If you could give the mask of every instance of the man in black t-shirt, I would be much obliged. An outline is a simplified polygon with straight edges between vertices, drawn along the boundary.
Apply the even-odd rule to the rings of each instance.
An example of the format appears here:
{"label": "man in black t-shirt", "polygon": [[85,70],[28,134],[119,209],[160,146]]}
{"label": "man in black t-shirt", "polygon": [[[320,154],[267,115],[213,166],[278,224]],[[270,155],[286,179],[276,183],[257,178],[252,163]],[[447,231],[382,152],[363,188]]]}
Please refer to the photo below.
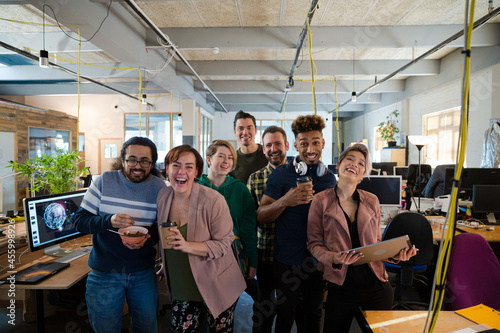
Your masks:
{"label": "man in black t-shirt", "polygon": [[240,149],[237,150],[237,160],[235,169],[228,174],[246,184],[250,174],[262,168],[267,165],[268,161],[260,144],[255,143],[255,138],[257,130],[255,117],[241,110],[236,113],[234,121],[234,133],[240,144]]}

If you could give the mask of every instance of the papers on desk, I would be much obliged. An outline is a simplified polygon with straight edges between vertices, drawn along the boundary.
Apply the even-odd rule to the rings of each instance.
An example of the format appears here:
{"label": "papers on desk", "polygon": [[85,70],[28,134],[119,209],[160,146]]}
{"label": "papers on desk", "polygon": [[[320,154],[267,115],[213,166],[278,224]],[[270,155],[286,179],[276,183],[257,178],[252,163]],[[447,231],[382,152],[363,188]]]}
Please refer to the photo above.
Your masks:
{"label": "papers on desk", "polygon": [[449,332],[452,333],[465,333],[488,332],[499,332],[498,330],[494,329],[493,329],[487,325],[477,325],[470,327],[453,331]]}
{"label": "papers on desk", "polygon": [[480,304],[475,306],[455,311],[458,314],[470,320],[479,324],[485,324],[500,331],[500,312],[499,312],[492,308],[482,304]]}

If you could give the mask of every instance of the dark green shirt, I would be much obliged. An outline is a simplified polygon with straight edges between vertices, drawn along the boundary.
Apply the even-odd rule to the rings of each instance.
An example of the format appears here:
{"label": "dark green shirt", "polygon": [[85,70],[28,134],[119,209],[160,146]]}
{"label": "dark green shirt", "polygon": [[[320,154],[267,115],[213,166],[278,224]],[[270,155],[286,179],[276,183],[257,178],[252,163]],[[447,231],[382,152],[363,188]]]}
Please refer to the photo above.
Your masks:
{"label": "dark green shirt", "polygon": [[[188,254],[182,252],[178,250],[170,249],[165,249],[165,255],[168,275],[173,299],[183,301],[204,301],[195,282],[189,262]],[[179,228],[181,234],[186,240],[187,230],[187,223]]]}
{"label": "dark green shirt", "polygon": [[263,147],[259,144],[257,149],[254,153],[248,154],[243,154],[239,148],[237,151],[237,163],[235,168],[229,175],[239,180],[244,184],[247,184],[248,179],[251,174],[267,165],[268,161],[263,152]]}

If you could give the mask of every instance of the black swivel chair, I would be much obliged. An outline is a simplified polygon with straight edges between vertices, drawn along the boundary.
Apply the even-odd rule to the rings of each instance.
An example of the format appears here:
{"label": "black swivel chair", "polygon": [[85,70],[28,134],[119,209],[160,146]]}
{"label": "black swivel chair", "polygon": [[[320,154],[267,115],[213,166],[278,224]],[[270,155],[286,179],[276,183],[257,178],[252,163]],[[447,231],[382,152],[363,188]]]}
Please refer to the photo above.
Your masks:
{"label": "black swivel chair", "polygon": [[407,204],[405,209],[410,210],[412,203],[412,199],[419,197],[423,197],[423,193],[425,188],[431,177],[432,171],[432,167],[428,164],[420,164],[420,178],[419,175],[419,164],[411,164],[408,168],[408,177],[405,191],[406,195],[405,194]]}
{"label": "black swivel chair", "polygon": [[[428,266],[432,263],[434,253],[432,228],[428,220],[420,214],[411,212],[397,214],[388,224],[383,235],[383,241],[401,236],[408,235],[412,244],[416,246],[419,250],[416,255],[409,260],[398,264],[392,264],[384,262],[387,271],[396,273],[396,278],[394,282],[396,287],[395,292],[395,307],[400,307],[410,310],[410,305],[425,307],[428,305],[428,298],[430,295],[427,279],[424,275],[415,273],[426,271]],[[418,300],[413,301],[407,299],[410,297],[404,295],[414,293],[416,288],[422,290],[422,287],[424,292],[419,294]]]}
{"label": "black swivel chair", "polygon": [[92,180],[92,174],[89,173],[88,175],[84,177],[79,177],[81,178],[79,179],[84,181],[83,187],[86,188],[90,187]]}

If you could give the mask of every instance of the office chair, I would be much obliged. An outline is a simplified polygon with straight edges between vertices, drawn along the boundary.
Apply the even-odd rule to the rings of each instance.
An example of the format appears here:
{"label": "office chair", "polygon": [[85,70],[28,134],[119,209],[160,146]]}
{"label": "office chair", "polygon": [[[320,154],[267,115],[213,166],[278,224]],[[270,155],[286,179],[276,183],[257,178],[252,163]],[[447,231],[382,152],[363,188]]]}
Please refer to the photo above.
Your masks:
{"label": "office chair", "polygon": [[390,221],[385,230],[383,236],[383,241],[401,236],[408,235],[412,244],[416,246],[419,250],[416,255],[409,260],[398,264],[394,264],[383,262],[388,272],[396,273],[395,286],[395,299],[396,303],[393,307],[401,307],[405,309],[411,310],[410,305],[422,306],[427,307],[427,303],[420,301],[407,301],[403,300],[404,293],[414,287],[414,281],[421,283],[417,287],[423,287],[425,291],[425,300],[428,301],[428,297],[427,293],[429,289],[426,276],[422,274],[415,274],[415,272],[424,272],[432,261],[434,252],[432,228],[428,220],[421,214],[410,212],[398,214]]}
{"label": "office chair", "polygon": [[451,254],[446,286],[445,303],[448,310],[457,310],[481,304],[500,310],[500,264],[495,254],[489,244],[481,235],[472,233],[464,233],[456,236]]}
{"label": "office chair", "polygon": [[[412,205],[412,201],[419,197],[423,197],[423,193],[425,188],[431,177],[432,171],[432,167],[428,164],[420,164],[420,178],[419,175],[419,164],[411,164],[408,168],[408,175],[407,182],[405,190],[406,204],[406,209],[410,210]],[[418,212],[420,208],[420,202],[416,202],[417,210]]]}
{"label": "office chair", "polygon": [[373,169],[372,167],[370,175],[380,175],[381,169]]}
{"label": "office chair", "polygon": [[84,181],[83,187],[86,188],[90,187],[90,185],[92,181],[92,174],[89,173],[88,175],[84,177],[79,177],[81,178],[79,179]]}

